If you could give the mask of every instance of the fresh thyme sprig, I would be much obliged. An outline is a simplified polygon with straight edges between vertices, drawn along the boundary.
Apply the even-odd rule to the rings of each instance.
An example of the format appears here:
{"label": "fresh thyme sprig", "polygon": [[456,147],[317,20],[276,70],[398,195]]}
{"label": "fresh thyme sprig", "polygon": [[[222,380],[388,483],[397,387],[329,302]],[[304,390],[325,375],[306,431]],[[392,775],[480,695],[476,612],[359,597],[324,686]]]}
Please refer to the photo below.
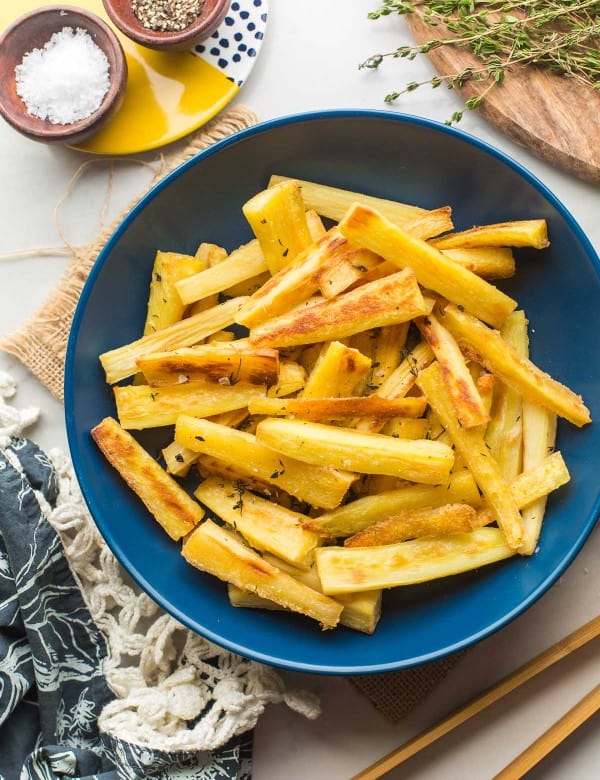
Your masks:
{"label": "fresh thyme sprig", "polygon": [[[516,65],[540,67],[600,91],[600,0],[526,0],[516,3],[502,1],[480,2],[473,0],[406,2],[402,0],[381,0],[380,7],[368,15],[373,21],[393,14],[406,15],[421,10],[423,20],[434,29],[443,23],[448,33],[417,45],[405,45],[386,53],[372,55],[358,67],[376,69],[388,58],[412,60],[441,46],[454,46],[467,49],[481,61],[481,65],[466,67],[458,72],[442,77],[436,76],[420,82],[412,81],[405,84],[404,88],[386,95],[384,100],[390,104],[403,95],[426,85],[436,88],[444,84],[451,90],[470,81],[482,82],[483,89],[465,102],[466,109],[471,110],[479,106],[491,89],[503,81],[508,71]],[[447,125],[462,119],[463,112],[456,111]]]}

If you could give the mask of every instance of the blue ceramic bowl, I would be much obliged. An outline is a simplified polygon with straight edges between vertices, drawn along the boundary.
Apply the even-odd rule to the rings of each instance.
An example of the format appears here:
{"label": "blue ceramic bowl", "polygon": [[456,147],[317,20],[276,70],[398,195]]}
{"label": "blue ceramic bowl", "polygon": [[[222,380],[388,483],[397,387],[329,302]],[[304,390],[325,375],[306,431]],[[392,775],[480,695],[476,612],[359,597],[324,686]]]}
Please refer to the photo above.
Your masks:
{"label": "blue ceramic bowl", "polygon": [[[98,528],[121,563],[154,600],[189,628],[236,652],[273,665],[312,672],[354,674],[394,670],[430,661],[470,645],[502,627],[535,602],[562,575],[590,534],[599,512],[599,487],[596,455],[600,450],[600,261],[568,210],[538,180],[507,156],[460,131],[420,119],[373,111],[336,111],[289,117],[261,124],[218,143],[177,169],[142,199],[110,239],[91,272],[77,308],[68,347],[65,387],[66,424],[73,463],[84,495]],[[544,251],[519,250],[517,277],[501,285],[522,304],[535,331],[531,347],[534,362],[584,396],[596,422],[582,429],[559,423],[558,442],[573,480],[550,498],[539,549],[533,557],[512,559],[476,572],[424,585],[394,589],[384,593],[383,616],[375,634],[370,637],[342,628],[322,633],[313,621],[294,615],[231,608],[223,583],[192,568],[100,454],[88,433],[105,415],[115,415],[111,389],[106,385],[97,355],[139,337],[143,325],[152,263],[156,248],[192,253],[201,239],[234,248],[252,237],[240,206],[276,172],[432,208],[451,203],[456,228],[513,219],[546,218],[552,245]],[[139,436],[151,450],[171,438],[153,431]]]}

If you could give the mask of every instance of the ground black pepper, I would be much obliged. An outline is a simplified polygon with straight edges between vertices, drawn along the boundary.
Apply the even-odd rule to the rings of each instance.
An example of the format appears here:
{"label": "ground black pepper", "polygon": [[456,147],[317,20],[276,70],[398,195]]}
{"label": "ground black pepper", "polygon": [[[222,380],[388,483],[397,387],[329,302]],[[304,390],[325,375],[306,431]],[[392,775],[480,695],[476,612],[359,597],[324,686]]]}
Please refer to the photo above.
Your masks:
{"label": "ground black pepper", "polygon": [[157,31],[171,32],[184,30],[197,19],[201,12],[204,0],[132,0],[132,10],[144,27]]}

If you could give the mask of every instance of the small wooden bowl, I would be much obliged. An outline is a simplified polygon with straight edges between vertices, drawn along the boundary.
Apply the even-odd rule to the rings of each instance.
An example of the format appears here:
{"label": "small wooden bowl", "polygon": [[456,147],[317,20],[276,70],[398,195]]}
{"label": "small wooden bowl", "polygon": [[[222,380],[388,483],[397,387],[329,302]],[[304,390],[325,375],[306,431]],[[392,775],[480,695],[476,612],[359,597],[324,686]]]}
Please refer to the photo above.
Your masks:
{"label": "small wooden bowl", "polygon": [[[81,142],[95,133],[108,122],[121,105],[127,80],[127,64],[122,47],[114,31],[99,17],[82,9],[70,6],[56,5],[39,9],[22,16],[6,29],[0,38],[0,115],[17,130],[28,137],[41,142],[73,145]],[[57,124],[30,114],[25,103],[17,93],[15,68],[22,63],[24,55],[36,48],[42,48],[54,34],[61,31],[64,27],[83,28],[103,51],[108,59],[110,86],[99,108],[88,117],[69,124]]]}
{"label": "small wooden bowl", "polygon": [[103,4],[107,14],[116,27],[126,36],[140,45],[159,50],[184,51],[192,49],[196,45],[210,36],[218,27],[225,17],[231,4],[231,0],[204,0],[200,14],[197,19],[183,30],[169,32],[154,30],[145,27],[133,12],[131,0],[103,0]]}

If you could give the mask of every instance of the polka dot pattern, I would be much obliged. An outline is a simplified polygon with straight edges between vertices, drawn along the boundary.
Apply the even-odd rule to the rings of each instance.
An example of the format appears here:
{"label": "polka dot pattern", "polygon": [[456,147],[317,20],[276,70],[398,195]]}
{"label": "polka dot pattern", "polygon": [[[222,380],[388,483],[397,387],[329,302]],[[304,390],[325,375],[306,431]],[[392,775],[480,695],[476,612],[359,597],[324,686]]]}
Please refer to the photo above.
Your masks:
{"label": "polka dot pattern", "polygon": [[251,71],[260,50],[265,33],[268,16],[267,0],[233,0],[228,13],[221,25],[212,35],[210,39],[195,47],[194,53],[215,67],[223,71],[224,75],[240,87]]}

